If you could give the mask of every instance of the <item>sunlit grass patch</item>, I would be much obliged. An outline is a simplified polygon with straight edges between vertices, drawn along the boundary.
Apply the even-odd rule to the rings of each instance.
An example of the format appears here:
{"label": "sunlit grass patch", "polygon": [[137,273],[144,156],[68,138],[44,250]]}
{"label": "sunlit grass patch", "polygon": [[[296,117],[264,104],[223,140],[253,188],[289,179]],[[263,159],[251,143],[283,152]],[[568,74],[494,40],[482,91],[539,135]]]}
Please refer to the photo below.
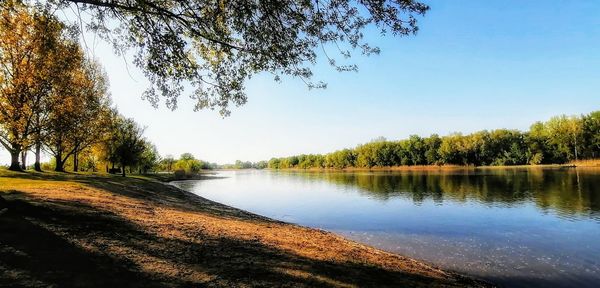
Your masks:
{"label": "sunlit grass patch", "polygon": [[14,189],[53,187],[64,187],[65,184],[70,185],[76,184],[75,182],[69,181],[68,177],[63,176],[58,173],[48,172],[49,173],[29,172],[15,172],[4,169],[0,169],[0,191]]}

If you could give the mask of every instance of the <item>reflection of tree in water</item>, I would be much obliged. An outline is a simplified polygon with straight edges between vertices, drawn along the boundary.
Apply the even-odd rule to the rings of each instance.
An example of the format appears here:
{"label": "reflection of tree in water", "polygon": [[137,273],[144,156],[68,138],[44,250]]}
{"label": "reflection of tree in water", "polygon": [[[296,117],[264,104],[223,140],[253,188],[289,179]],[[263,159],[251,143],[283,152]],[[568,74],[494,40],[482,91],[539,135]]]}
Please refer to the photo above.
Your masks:
{"label": "reflection of tree in water", "polygon": [[360,192],[372,198],[384,201],[398,197],[410,199],[417,205],[426,200],[430,200],[440,204],[445,200],[462,202],[471,201],[478,201],[487,205],[500,206],[510,206],[530,202],[544,210],[550,210],[565,216],[586,216],[600,219],[600,170],[588,169],[530,169],[514,168],[512,169],[482,169],[439,171],[365,172],[353,172],[298,173],[300,175],[314,179],[320,179],[350,188],[357,187]]}

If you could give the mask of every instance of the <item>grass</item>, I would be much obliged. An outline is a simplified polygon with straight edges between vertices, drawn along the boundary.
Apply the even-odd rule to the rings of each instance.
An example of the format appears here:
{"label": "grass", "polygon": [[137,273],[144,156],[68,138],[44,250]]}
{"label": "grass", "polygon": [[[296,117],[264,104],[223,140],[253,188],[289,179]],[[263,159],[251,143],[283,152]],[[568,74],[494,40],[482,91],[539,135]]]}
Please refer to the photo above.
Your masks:
{"label": "grass", "polygon": [[116,287],[180,287],[195,286],[222,287],[268,287],[279,286],[302,287],[479,287],[487,284],[430,266],[415,260],[382,251],[344,239],[331,233],[276,221],[204,199],[153,179],[90,174],[18,173],[0,170],[0,210],[5,207],[9,210],[0,217],[0,286],[44,287],[53,286]]}

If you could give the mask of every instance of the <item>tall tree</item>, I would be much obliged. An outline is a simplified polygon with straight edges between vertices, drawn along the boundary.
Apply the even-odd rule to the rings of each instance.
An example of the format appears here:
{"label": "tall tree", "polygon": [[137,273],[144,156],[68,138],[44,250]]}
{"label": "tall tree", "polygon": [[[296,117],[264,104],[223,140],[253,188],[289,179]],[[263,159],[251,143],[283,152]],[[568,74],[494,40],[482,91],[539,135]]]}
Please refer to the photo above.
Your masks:
{"label": "tall tree", "polygon": [[246,101],[244,81],[259,72],[269,72],[278,81],[283,74],[301,78],[311,87],[324,87],[323,83],[313,83],[311,67],[317,60],[317,51],[322,51],[327,61],[339,71],[354,71],[358,68],[345,60],[356,50],[365,55],[378,54],[380,49],[365,42],[363,32],[371,25],[376,26],[382,33],[403,36],[416,33],[418,29],[416,17],[425,13],[430,7],[414,0],[338,0],[334,1],[300,0],[250,1],[165,0],[29,0],[53,7],[85,12],[76,15],[92,15],[81,22],[88,22],[86,27],[113,43],[119,51],[135,50],[135,64],[143,70],[151,84],[144,96],[156,105],[163,97],[168,107],[175,108],[179,97],[187,84],[196,87],[191,96],[197,101],[194,109],[215,108],[228,115],[228,105],[243,105]]}
{"label": "tall tree", "polygon": [[62,59],[64,70],[54,76],[62,81],[57,81],[55,88],[51,94],[49,104],[50,113],[47,125],[48,133],[44,140],[45,145],[55,158],[55,171],[64,171],[64,164],[69,157],[74,156],[74,169],[77,170],[77,153],[92,144],[101,141],[102,134],[107,124],[106,116],[108,108],[108,100],[106,80],[98,65],[92,61],[86,59],[81,49],[77,43],[65,40],[65,52],[69,51],[70,57]]}
{"label": "tall tree", "polygon": [[79,85],[81,89],[81,94],[85,99],[84,105],[80,109],[74,122],[73,131],[88,131],[85,133],[72,133],[72,137],[71,141],[74,149],[73,156],[73,171],[79,171],[79,153],[94,144],[101,142],[105,136],[103,135],[108,132],[110,112],[110,100],[108,92],[108,82],[106,74],[98,62],[87,59],[83,63],[82,70],[84,77]]}
{"label": "tall tree", "polygon": [[425,157],[428,165],[431,165],[438,164],[439,160],[439,152],[438,152],[442,142],[441,138],[436,134],[433,134],[429,137],[424,139],[425,153]]}
{"label": "tall tree", "polygon": [[579,152],[583,143],[582,139],[583,135],[581,118],[574,116],[570,117],[563,115],[554,117],[545,123],[546,130],[549,136],[549,142],[557,147],[557,152],[562,153],[567,160],[578,160],[579,156]]}

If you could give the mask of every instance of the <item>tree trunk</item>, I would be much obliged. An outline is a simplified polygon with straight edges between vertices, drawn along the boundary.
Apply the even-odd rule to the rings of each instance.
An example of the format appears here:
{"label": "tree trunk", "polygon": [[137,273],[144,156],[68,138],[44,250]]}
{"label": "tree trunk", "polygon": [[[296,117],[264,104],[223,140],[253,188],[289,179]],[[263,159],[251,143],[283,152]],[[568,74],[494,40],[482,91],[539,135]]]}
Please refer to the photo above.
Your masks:
{"label": "tree trunk", "polygon": [[21,168],[24,170],[28,169],[27,168],[26,161],[27,155],[27,151],[25,150],[23,151],[21,151]]}
{"label": "tree trunk", "polygon": [[577,144],[577,138],[575,135],[574,140],[574,144],[576,145],[574,145],[575,161],[578,161],[578,157]]}
{"label": "tree trunk", "polygon": [[78,172],[78,153],[76,150],[73,154],[73,170],[74,172]]}
{"label": "tree trunk", "polygon": [[16,171],[22,171],[20,163],[19,164],[20,149],[16,149],[11,151],[10,150],[11,158],[11,164],[9,168],[9,170]]}
{"label": "tree trunk", "polygon": [[64,172],[64,164],[62,160],[62,155],[58,154],[60,155],[55,156],[56,162],[55,171],[58,172]]}
{"label": "tree trunk", "polygon": [[35,162],[34,167],[35,171],[42,172],[40,160],[41,160],[41,142],[38,141],[35,146]]}
{"label": "tree trunk", "polygon": [[125,165],[122,165],[121,169],[122,171],[122,176],[125,177],[126,177]]}

